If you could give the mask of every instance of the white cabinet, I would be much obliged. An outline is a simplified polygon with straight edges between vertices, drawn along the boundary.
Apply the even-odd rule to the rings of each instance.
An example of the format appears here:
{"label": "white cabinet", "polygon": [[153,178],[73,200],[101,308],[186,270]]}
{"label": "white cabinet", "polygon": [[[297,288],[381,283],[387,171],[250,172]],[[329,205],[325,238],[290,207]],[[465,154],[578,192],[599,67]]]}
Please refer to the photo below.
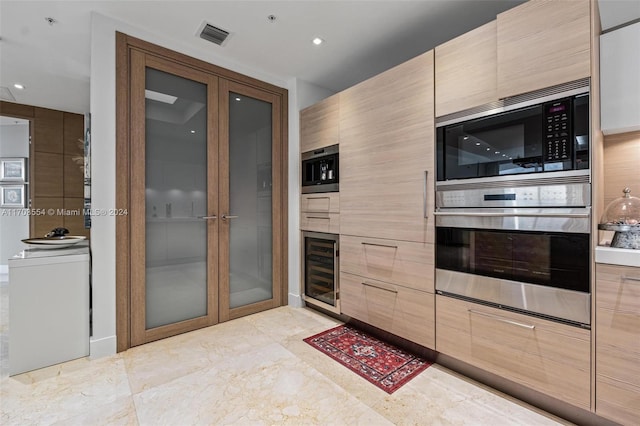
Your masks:
{"label": "white cabinet", "polygon": [[622,133],[640,130],[640,22],[601,35],[600,40],[601,96],[601,125],[603,133],[607,134]]}
{"label": "white cabinet", "polygon": [[23,251],[20,255],[9,260],[9,374],[14,375],[79,358],[89,355],[90,320],[89,295],[89,250],[86,243],[79,243],[77,248],[47,250],[39,249]]}

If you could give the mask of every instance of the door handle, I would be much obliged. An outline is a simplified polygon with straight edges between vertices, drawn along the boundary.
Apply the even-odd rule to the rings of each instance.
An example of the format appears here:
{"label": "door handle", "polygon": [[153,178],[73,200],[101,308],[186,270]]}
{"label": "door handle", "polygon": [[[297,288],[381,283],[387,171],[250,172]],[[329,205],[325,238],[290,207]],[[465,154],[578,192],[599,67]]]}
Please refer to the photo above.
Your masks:
{"label": "door handle", "polygon": [[238,218],[238,216],[236,215],[229,215],[223,214],[222,217],[223,220]]}
{"label": "door handle", "polygon": [[213,216],[199,216],[198,219],[208,220],[211,219],[217,219],[217,216],[215,215],[211,215]]}

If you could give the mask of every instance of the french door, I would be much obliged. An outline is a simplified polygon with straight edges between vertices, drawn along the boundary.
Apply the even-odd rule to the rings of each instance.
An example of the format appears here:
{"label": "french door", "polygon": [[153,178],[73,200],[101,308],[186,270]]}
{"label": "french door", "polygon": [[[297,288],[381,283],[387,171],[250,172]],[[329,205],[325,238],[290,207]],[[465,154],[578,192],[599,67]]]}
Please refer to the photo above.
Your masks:
{"label": "french door", "polygon": [[199,69],[133,49],[130,54],[130,335],[131,347],[280,305],[281,268],[273,268],[281,263],[280,202],[282,195],[280,176],[281,137],[279,97],[260,89],[231,81]]}

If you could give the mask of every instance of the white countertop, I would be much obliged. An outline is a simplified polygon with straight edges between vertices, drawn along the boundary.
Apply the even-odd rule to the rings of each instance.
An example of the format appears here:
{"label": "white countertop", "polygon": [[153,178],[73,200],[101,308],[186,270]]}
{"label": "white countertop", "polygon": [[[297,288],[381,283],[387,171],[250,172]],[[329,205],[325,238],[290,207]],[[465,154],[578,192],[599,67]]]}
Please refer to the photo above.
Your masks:
{"label": "white countertop", "polygon": [[595,252],[595,262],[609,264],[625,266],[640,267],[640,250],[616,248],[605,246],[597,246]]}
{"label": "white countertop", "polygon": [[63,248],[50,248],[44,249],[29,247],[8,259],[10,267],[26,266],[32,264],[33,262],[42,263],[50,263],[70,261],[74,261],[77,259],[70,256],[89,255],[89,244],[87,240],[84,240],[77,243],[72,246]]}

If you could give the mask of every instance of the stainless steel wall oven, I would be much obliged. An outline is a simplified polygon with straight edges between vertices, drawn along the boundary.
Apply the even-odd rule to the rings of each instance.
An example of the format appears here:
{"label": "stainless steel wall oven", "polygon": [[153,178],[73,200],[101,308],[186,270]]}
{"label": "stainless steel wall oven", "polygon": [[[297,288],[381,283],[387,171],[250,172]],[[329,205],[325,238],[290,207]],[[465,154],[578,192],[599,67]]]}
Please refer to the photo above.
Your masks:
{"label": "stainless steel wall oven", "polygon": [[[491,152],[497,161],[484,161],[491,156],[475,156],[455,148],[439,146],[437,167],[436,198],[436,293],[464,299],[589,328],[591,315],[591,191],[588,93],[567,97],[564,91],[559,104],[547,98],[541,103],[534,99],[526,101],[542,107],[542,111],[560,113],[556,132],[556,118],[549,119],[545,114],[535,114],[540,124],[516,124],[538,131],[504,130],[502,118],[489,124],[492,116],[485,117],[480,135],[465,131],[456,136],[456,145],[462,145],[471,139],[473,145],[490,141],[494,150],[499,146],[500,153]],[[453,125],[449,123],[437,123],[439,136]],[[586,123],[584,116],[576,119],[576,105],[587,110]],[[574,110],[563,120],[562,112]],[[462,117],[463,128],[469,123]],[[563,121],[569,121],[565,129]],[[524,145],[513,142],[525,141]]]}
{"label": "stainless steel wall oven", "polygon": [[303,278],[303,285],[304,289],[303,298],[306,303],[340,314],[339,297],[339,235],[313,232],[303,232],[304,245]]}

